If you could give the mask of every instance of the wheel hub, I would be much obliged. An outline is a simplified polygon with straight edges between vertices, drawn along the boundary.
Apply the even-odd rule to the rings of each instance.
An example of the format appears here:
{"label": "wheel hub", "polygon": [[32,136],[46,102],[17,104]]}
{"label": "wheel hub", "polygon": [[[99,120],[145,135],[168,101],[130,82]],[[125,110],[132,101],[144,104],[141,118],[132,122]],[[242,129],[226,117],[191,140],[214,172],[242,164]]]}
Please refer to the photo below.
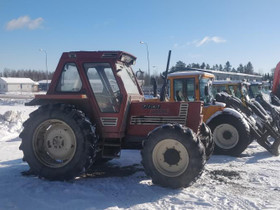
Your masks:
{"label": "wheel hub", "polygon": [[224,131],[226,132],[223,132],[223,137],[227,140],[228,140],[232,138],[232,133],[228,131]]}
{"label": "wheel hub", "polygon": [[180,151],[178,151],[174,148],[176,147],[172,148],[167,148],[167,149],[163,156],[164,156],[164,162],[165,162],[171,166],[174,165],[178,165],[179,162],[181,158],[180,157]]}
{"label": "wheel hub", "polygon": [[[48,142],[48,147],[50,148],[52,147],[56,149],[61,149],[64,145],[64,141],[63,137],[59,136],[56,136],[51,142]],[[51,143],[53,144],[50,144]]]}
{"label": "wheel hub", "polygon": [[181,175],[187,168],[189,164],[189,154],[187,150],[183,144],[177,140],[173,139],[164,139],[157,143],[153,150],[152,155],[153,159],[153,163],[158,172],[168,177],[175,177]]}
{"label": "wheel hub", "polygon": [[73,138],[69,132],[70,132],[69,129],[65,128],[65,126],[57,125],[55,126],[54,126],[48,130],[45,136],[46,140],[45,143],[48,145],[45,145],[46,147],[47,152],[54,158],[57,159],[63,159],[69,156],[69,155],[72,151],[71,152],[71,148],[73,148]]}
{"label": "wheel hub", "polygon": [[76,149],[76,138],[74,133],[72,129],[69,125],[62,121],[54,119],[48,120],[43,122],[36,130],[34,136],[33,145],[35,153],[38,159],[45,165],[52,167],[60,167],[66,165],[73,157],[75,153]]}
{"label": "wheel hub", "polygon": [[234,147],[238,144],[239,140],[239,134],[236,128],[230,124],[219,124],[214,130],[213,134],[213,138],[215,142],[216,145],[223,149],[230,149]]}

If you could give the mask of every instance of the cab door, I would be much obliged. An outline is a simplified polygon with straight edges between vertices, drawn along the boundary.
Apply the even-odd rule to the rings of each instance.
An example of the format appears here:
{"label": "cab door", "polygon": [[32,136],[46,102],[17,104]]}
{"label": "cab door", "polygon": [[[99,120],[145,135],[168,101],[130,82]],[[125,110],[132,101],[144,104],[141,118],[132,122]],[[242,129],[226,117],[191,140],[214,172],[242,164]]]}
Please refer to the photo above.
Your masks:
{"label": "cab door", "polygon": [[121,104],[122,98],[119,86],[112,69],[110,63],[84,63],[83,65],[90,87],[92,91],[93,98],[92,103],[97,109],[94,113],[98,113],[95,120],[101,130],[99,134],[104,138],[120,138],[121,136],[120,132],[121,118],[121,114],[123,111]]}

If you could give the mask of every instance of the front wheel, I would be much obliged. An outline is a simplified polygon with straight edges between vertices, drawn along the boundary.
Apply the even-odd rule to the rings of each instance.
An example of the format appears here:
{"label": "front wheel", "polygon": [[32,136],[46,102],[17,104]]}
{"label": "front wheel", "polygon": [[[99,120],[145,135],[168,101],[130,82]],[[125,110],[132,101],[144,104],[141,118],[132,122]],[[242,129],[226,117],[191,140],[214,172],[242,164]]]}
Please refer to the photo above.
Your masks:
{"label": "front wheel", "polygon": [[141,150],[142,157],[142,161],[146,174],[152,178],[153,183],[166,187],[175,188],[186,187],[192,184],[200,175],[206,161],[205,148],[201,142],[190,129],[179,125],[166,124],[152,131],[144,142],[142,152]]}
{"label": "front wheel", "polygon": [[249,129],[242,120],[243,119],[236,118],[235,116],[226,114],[223,114],[218,116],[208,123],[209,128],[210,127],[213,134],[213,139],[215,143],[215,145],[214,154],[225,155],[235,156],[239,156],[248,146],[251,142],[250,133]]}

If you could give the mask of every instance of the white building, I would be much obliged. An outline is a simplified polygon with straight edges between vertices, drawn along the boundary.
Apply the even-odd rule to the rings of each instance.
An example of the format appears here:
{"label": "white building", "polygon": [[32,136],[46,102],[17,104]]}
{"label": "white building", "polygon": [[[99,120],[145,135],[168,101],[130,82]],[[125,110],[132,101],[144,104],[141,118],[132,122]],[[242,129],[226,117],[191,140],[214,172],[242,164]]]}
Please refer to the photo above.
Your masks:
{"label": "white building", "polygon": [[255,75],[242,73],[230,72],[221,71],[213,70],[204,69],[190,68],[186,68],[183,70],[193,70],[206,72],[211,73],[215,75],[215,80],[243,80],[245,79],[247,81],[262,81],[262,76],[260,75]]}
{"label": "white building", "polygon": [[42,80],[38,81],[39,87],[39,91],[47,91],[48,87],[50,87],[51,79],[47,80]]}
{"label": "white building", "polygon": [[24,78],[6,77],[0,77],[0,93],[11,92],[37,92],[38,90],[38,84],[39,83],[35,82],[29,78]]}

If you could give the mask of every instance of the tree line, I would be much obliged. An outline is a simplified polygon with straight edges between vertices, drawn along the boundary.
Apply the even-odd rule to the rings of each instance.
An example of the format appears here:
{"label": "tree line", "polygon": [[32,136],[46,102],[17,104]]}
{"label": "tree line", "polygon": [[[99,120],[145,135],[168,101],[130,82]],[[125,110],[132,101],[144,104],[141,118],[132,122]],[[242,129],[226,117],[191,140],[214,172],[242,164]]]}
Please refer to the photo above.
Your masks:
{"label": "tree line", "polygon": [[[251,74],[255,74],[253,66],[251,62],[249,62],[245,65],[241,64],[236,68],[232,67],[232,66],[228,60],[224,65],[220,64],[213,65],[212,67],[204,62],[201,64],[197,63],[193,63],[189,64],[188,65],[181,61],[177,61],[175,65],[170,68],[169,72],[173,72],[178,70],[182,70],[190,68],[206,69],[219,71],[230,72],[240,73]],[[47,75],[45,71],[35,70],[23,70],[25,69],[19,70],[15,70],[6,68],[1,72],[0,73],[0,77],[12,77],[29,78],[33,80],[34,81],[46,80],[47,79]],[[155,78],[160,85],[163,81],[161,76],[157,74],[149,76],[148,74],[143,74],[143,72],[138,75],[138,78],[145,81],[144,84],[150,84],[151,78],[151,77]],[[271,74],[267,73],[263,75],[263,80],[273,80],[273,77],[274,69],[271,69]],[[53,75],[53,72],[49,72],[48,77],[50,81]]]}
{"label": "tree line", "polygon": [[207,65],[204,61],[202,64],[197,63],[193,63],[189,64],[188,65],[181,61],[178,61],[175,66],[171,67],[171,72],[179,70],[191,68],[206,69],[219,71],[230,72],[238,73],[253,74],[258,74],[254,72],[254,70],[253,66],[251,62],[248,62],[246,65],[240,64],[237,68],[233,67],[232,66],[228,60],[224,65],[220,64],[216,64],[211,67],[208,63]]}
{"label": "tree line", "polygon": [[[14,77],[25,78],[29,78],[33,80],[34,81],[46,80],[47,78],[47,73],[45,71],[33,70],[15,70],[6,68],[2,71],[4,72],[0,72],[0,77]],[[49,81],[52,78],[53,74],[53,72],[49,72],[48,77]]]}

